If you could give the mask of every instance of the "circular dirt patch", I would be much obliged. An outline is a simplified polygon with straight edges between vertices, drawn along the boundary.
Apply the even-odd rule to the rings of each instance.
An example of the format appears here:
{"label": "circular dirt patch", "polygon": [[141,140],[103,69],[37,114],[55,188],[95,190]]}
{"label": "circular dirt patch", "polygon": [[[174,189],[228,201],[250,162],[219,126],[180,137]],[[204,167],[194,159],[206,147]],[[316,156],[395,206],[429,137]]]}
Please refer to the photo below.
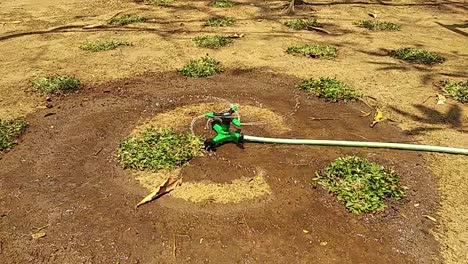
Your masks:
{"label": "circular dirt patch", "polygon": [[[437,252],[437,245],[430,233],[433,223],[422,215],[435,215],[436,191],[432,176],[424,169],[421,153],[387,150],[325,147],[272,145],[246,143],[243,149],[231,144],[220,147],[215,155],[207,155],[195,159],[179,171],[184,180],[204,195],[205,203],[192,203],[184,200],[196,199],[187,191],[188,185],[178,187],[173,196],[164,196],[135,210],[134,206],[149,192],[138,183],[131,171],[121,169],[115,157],[117,145],[138,127],[154,119],[184,108],[214,102],[213,98],[222,98],[241,104],[240,113],[245,117],[242,106],[256,107],[283,120],[277,124],[245,126],[242,132],[247,135],[299,138],[407,142],[412,140],[385,121],[370,129],[371,117],[362,117],[361,111],[371,111],[362,103],[329,103],[309,97],[293,88],[302,81],[293,77],[254,71],[234,70],[205,79],[189,79],[173,73],[152,74],[87,88],[81,92],[53,102],[55,108],[42,110],[27,117],[31,126],[17,147],[3,156],[0,162],[0,178],[4,195],[1,203],[8,215],[2,218],[0,235],[5,246],[2,253],[5,258],[26,262],[31,255],[47,258],[55,254],[57,262],[105,262],[123,252],[130,262],[154,263],[172,259],[175,245],[178,260],[201,264],[206,258],[215,263],[229,262],[284,263],[294,262],[353,263],[430,263]],[[408,197],[398,203],[393,203],[383,212],[369,216],[358,216],[348,213],[335,197],[322,188],[313,184],[314,174],[336,158],[347,155],[361,156],[393,168],[401,176],[402,184],[409,187]],[[247,189],[250,185],[264,186],[262,198],[243,193],[249,200],[234,204],[212,203],[208,193],[213,190],[223,194],[231,201],[239,201],[231,188],[235,182]],[[169,115],[167,124],[184,128],[192,117],[206,111],[201,107],[182,120]],[[27,235],[48,223],[46,238],[33,242]],[[265,197],[270,198],[260,204],[251,202]],[[242,121],[263,121],[254,118]],[[204,129],[202,123],[195,129]]]}

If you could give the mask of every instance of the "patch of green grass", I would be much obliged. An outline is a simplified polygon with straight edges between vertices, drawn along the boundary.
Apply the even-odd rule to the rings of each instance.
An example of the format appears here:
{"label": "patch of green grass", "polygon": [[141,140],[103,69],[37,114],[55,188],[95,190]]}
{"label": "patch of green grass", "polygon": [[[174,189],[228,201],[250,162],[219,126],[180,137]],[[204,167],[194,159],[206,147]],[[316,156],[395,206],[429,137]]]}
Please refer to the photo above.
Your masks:
{"label": "patch of green grass", "polygon": [[315,44],[309,45],[311,44],[305,44],[307,45],[297,46],[292,46],[287,48],[286,52],[288,53],[292,53],[301,54],[308,57],[317,58],[335,58],[337,55],[337,48],[332,46],[327,45]]}
{"label": "patch of green grass", "polygon": [[426,50],[415,48],[401,48],[403,49],[393,50],[389,53],[391,57],[413,63],[424,64],[432,64],[441,63],[445,61],[445,58],[441,55],[437,53],[428,51]]}
{"label": "patch of green grass", "polygon": [[145,3],[150,5],[159,6],[166,6],[172,3],[174,1],[172,0],[146,0]]}
{"label": "patch of green grass", "polygon": [[234,3],[232,1],[228,0],[215,0],[212,2],[212,6],[214,7],[223,8],[229,8],[234,6]]}
{"label": "patch of green grass", "polygon": [[330,101],[335,102],[342,100],[346,102],[347,101],[352,101],[360,98],[362,96],[352,88],[349,85],[334,78],[322,77],[318,79],[312,79],[306,80],[298,86],[298,88],[307,91],[307,92],[320,98],[323,98]]}
{"label": "patch of green grass", "polygon": [[338,200],[344,202],[347,209],[352,212],[357,214],[374,212],[386,208],[385,202],[387,198],[393,198],[397,200],[405,197],[405,188],[400,185],[400,179],[398,175],[378,164],[359,157],[351,156],[349,157],[339,158],[334,161],[322,172],[316,173],[318,182],[321,185],[337,196]]}
{"label": "patch of green grass", "polygon": [[235,6],[233,5],[235,4],[231,1],[229,0],[214,0],[211,4],[211,6],[216,7],[227,8]]}
{"label": "patch of green grass", "polygon": [[462,81],[458,82],[454,81],[446,81],[442,82],[442,89],[446,95],[453,97],[456,100],[462,103],[468,103],[468,80],[466,81]]}
{"label": "patch of green grass", "polygon": [[33,90],[35,91],[47,93],[58,93],[65,92],[74,91],[80,88],[81,84],[80,80],[74,77],[68,76],[56,76],[46,77],[33,81],[32,84]]}
{"label": "patch of green grass", "polygon": [[362,20],[360,21],[354,22],[353,24],[359,27],[360,27],[375,31],[380,30],[397,31],[401,30],[401,25],[396,24],[391,22],[370,20]]}
{"label": "patch of green grass", "polygon": [[127,14],[122,16],[112,18],[109,22],[109,24],[122,26],[134,23],[145,22],[146,20],[146,18],[142,16],[131,14]]}
{"label": "patch of green grass", "polygon": [[199,77],[207,77],[224,71],[224,68],[220,64],[220,62],[213,58],[207,56],[196,60],[191,60],[190,63],[181,68],[177,69],[178,72],[185,76],[198,78]]}
{"label": "patch of green grass", "polygon": [[16,144],[15,140],[25,129],[28,125],[25,121],[8,121],[0,120],[0,151],[3,151],[11,148]]}
{"label": "patch of green grass", "polygon": [[215,36],[198,36],[193,39],[194,43],[199,47],[213,48],[217,48],[225,46],[232,43],[233,41],[232,39],[222,36],[217,36],[219,35]]}
{"label": "patch of green grass", "polygon": [[235,18],[231,17],[211,17],[213,18],[209,18],[205,23],[205,26],[216,27],[224,27],[233,25],[236,21]]}
{"label": "patch of green grass", "polygon": [[88,51],[95,52],[111,50],[115,49],[121,46],[130,46],[131,44],[127,42],[123,41],[113,40],[97,40],[95,41],[87,41],[83,43],[80,47],[80,49]]}
{"label": "patch of green grass", "polygon": [[126,139],[119,145],[117,156],[123,168],[130,168],[140,170],[146,169],[156,171],[162,169],[169,169],[184,165],[192,159],[202,153],[203,145],[203,141],[199,138],[191,134],[178,133],[171,130],[159,130],[154,128],[150,128],[140,132],[137,136]]}
{"label": "patch of green grass", "polygon": [[284,24],[289,27],[296,30],[300,30],[307,29],[310,27],[319,27],[320,25],[315,18],[311,18],[313,19],[295,19],[285,22]]}

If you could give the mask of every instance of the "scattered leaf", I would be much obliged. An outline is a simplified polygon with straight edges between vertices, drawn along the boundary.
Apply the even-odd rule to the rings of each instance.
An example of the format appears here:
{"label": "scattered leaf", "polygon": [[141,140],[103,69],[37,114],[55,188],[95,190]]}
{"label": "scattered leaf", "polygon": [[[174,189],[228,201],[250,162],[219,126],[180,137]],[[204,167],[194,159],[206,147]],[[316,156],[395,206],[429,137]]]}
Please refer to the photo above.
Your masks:
{"label": "scattered leaf", "polygon": [[170,177],[163,183],[154,191],[147,196],[136,205],[137,208],[141,205],[151,201],[161,196],[162,195],[167,193],[173,190],[182,183],[182,178],[178,178]]}
{"label": "scattered leaf", "polygon": [[383,120],[383,113],[381,111],[377,110],[376,114],[374,116],[374,120],[372,124],[371,123],[370,127],[374,127],[375,125]]}
{"label": "scattered leaf", "polygon": [[235,34],[227,36],[229,38],[242,38],[246,35],[243,34],[239,34],[235,33]]}
{"label": "scattered leaf", "polygon": [[42,231],[39,232],[31,235],[33,239],[36,239],[41,238],[46,236],[46,233]]}
{"label": "scattered leaf", "polygon": [[427,215],[422,215],[425,217],[430,220],[434,222],[438,222],[437,221],[434,217]]}
{"label": "scattered leaf", "polygon": [[377,14],[375,13],[369,13],[368,15],[373,18],[377,18]]}
{"label": "scattered leaf", "polygon": [[328,243],[324,241],[325,242],[320,242],[321,247],[322,246],[326,246]]}
{"label": "scattered leaf", "polygon": [[361,110],[360,112],[363,114],[359,116],[361,117],[366,117],[371,115],[371,112],[366,112]]}
{"label": "scattered leaf", "polygon": [[446,97],[440,94],[437,94],[437,105],[441,105],[446,103],[447,100]]}
{"label": "scattered leaf", "polygon": [[309,232],[309,231],[304,229],[303,232],[304,234],[308,234]]}
{"label": "scattered leaf", "polygon": [[415,203],[417,204],[414,204],[414,207],[419,207],[419,203]]}

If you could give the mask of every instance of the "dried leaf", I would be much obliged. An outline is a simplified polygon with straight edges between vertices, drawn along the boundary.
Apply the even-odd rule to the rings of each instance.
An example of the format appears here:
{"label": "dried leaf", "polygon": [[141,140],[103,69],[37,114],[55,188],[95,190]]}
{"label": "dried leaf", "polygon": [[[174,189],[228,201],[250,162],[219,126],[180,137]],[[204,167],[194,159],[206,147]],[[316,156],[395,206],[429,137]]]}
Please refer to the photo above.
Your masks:
{"label": "dried leaf", "polygon": [[227,36],[229,38],[242,38],[246,35],[243,34],[239,34],[235,33],[235,34]]}
{"label": "dried leaf", "polygon": [[324,241],[325,242],[320,242],[321,247],[322,246],[326,246],[328,243]]}
{"label": "dried leaf", "polygon": [[434,222],[438,222],[437,221],[434,217],[427,215],[422,215],[425,217],[430,220]]}
{"label": "dried leaf", "polygon": [[304,229],[303,232],[304,234],[308,234],[309,232],[309,231]]}
{"label": "dried leaf", "polygon": [[366,112],[361,110],[360,112],[363,114],[359,116],[361,117],[365,117],[370,116],[371,112]]}
{"label": "dried leaf", "polygon": [[178,178],[170,177],[163,183],[154,191],[147,196],[136,205],[137,208],[141,205],[151,201],[161,196],[162,195],[167,193],[173,190],[182,183],[182,178]]}
{"label": "dried leaf", "polygon": [[377,14],[375,13],[369,13],[368,15],[373,18],[377,18]]}
{"label": "dried leaf", "polygon": [[370,127],[374,127],[375,125],[383,120],[383,113],[381,111],[377,110],[376,114],[374,116],[374,120],[372,124],[371,123]]}
{"label": "dried leaf", "polygon": [[33,239],[36,239],[41,238],[46,236],[46,233],[42,231],[39,232],[31,235]]}
{"label": "dried leaf", "polygon": [[447,100],[446,97],[440,94],[437,94],[437,105],[441,105],[446,103]]}

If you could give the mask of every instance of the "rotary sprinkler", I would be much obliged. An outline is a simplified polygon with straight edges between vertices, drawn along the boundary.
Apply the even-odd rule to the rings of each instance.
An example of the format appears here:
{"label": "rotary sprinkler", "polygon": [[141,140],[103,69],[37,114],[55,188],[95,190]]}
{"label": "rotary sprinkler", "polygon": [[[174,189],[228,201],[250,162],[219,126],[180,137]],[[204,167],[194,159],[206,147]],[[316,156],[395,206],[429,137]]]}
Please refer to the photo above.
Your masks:
{"label": "rotary sprinkler", "polygon": [[[242,146],[243,136],[240,131],[239,127],[243,126],[242,125],[237,114],[235,117],[234,114],[238,108],[234,104],[230,109],[225,112],[218,113],[214,112],[210,112],[203,115],[208,118],[212,129],[216,132],[216,136],[210,139],[205,140],[204,145],[205,150],[210,151],[215,151],[217,147],[223,144],[230,142],[236,143],[237,145]],[[237,131],[230,131],[231,123],[238,128]]]}

